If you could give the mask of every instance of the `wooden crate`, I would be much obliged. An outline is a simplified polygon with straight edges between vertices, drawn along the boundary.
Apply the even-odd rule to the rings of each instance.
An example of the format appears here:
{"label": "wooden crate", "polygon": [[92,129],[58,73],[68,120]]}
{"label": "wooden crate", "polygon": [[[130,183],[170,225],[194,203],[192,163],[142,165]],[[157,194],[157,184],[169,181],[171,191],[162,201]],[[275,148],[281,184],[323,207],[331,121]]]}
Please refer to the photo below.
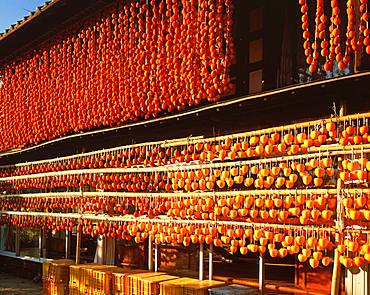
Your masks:
{"label": "wooden crate", "polygon": [[183,295],[208,295],[208,290],[211,288],[223,286],[225,285],[225,283],[221,281],[209,280],[202,280],[204,281],[199,281],[194,283],[184,284],[183,287]]}
{"label": "wooden crate", "polygon": [[50,282],[48,280],[44,279],[42,280],[43,284],[43,294],[45,295],[50,294]]}
{"label": "wooden crate", "polygon": [[47,280],[49,275],[49,271],[50,265],[52,261],[51,259],[50,261],[46,261],[43,263],[42,270],[42,278],[43,280]]}
{"label": "wooden crate", "polygon": [[110,266],[112,267],[101,269],[93,269],[92,274],[92,281],[91,290],[92,294],[95,294],[110,295],[112,291],[112,272],[116,270],[119,267],[114,266]]}
{"label": "wooden crate", "polygon": [[127,270],[118,268],[118,269],[112,272],[112,294],[115,295],[125,295],[125,288],[128,283],[128,279],[127,276],[133,274],[138,273],[142,273],[149,272],[146,270]]}
{"label": "wooden crate", "polygon": [[100,267],[103,265],[91,264],[79,264],[77,265],[70,265],[70,273],[69,288],[70,292],[72,292],[76,294],[85,294],[85,282],[88,278],[88,271],[86,270],[91,269],[96,267]]}
{"label": "wooden crate", "polygon": [[102,270],[107,269],[113,267],[108,265],[94,264],[88,264],[90,265],[83,266],[80,268],[79,281],[79,290],[80,294],[92,294],[93,286],[93,271],[96,270]]}
{"label": "wooden crate", "polygon": [[175,276],[169,275],[160,275],[158,276],[142,278],[139,279],[139,285],[140,289],[138,293],[138,295],[159,295],[160,291],[160,287],[159,283],[180,278]]}
{"label": "wooden crate", "polygon": [[74,261],[65,259],[61,259],[63,260],[55,260],[50,263],[49,266],[48,272],[47,279],[55,283],[66,283],[68,286],[69,278],[69,273],[70,265],[74,265]]}
{"label": "wooden crate", "polygon": [[67,283],[56,283],[50,282],[50,293],[47,294],[52,295],[67,295],[69,294],[69,290],[68,285]]}
{"label": "wooden crate", "polygon": [[79,294],[80,290],[81,272],[81,268],[86,267],[87,267],[94,264],[80,264],[76,265],[70,265],[70,269],[69,288],[70,292],[72,292],[75,294]]}
{"label": "wooden crate", "polygon": [[195,283],[199,281],[200,280],[184,277],[186,278],[181,278],[173,280],[162,282],[160,284],[160,295],[183,295],[183,285],[188,284]]}
{"label": "wooden crate", "polygon": [[163,275],[166,273],[156,272],[144,272],[146,273],[141,273],[131,274],[127,276],[128,281],[126,281],[125,288],[125,294],[136,295],[138,295],[139,289],[140,291],[140,280],[141,278],[159,276],[159,275]]}
{"label": "wooden crate", "polygon": [[70,294],[69,291],[68,284],[66,283],[57,283],[47,280],[43,282],[43,294],[46,295],[66,295]]}

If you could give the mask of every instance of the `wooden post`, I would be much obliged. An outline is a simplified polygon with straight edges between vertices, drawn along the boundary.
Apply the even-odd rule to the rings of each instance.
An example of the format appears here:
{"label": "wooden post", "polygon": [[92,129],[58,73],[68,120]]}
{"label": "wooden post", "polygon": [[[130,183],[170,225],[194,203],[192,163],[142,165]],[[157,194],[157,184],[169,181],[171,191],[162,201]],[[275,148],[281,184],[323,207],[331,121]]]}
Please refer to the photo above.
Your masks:
{"label": "wooden post", "polygon": [[149,237],[148,242],[148,270],[153,271],[153,262],[152,258],[154,257],[152,257],[153,247],[153,243]]}
{"label": "wooden post", "polygon": [[[344,209],[341,200],[341,190],[343,187],[343,181],[340,179],[338,179],[337,184],[337,217],[336,224],[337,232],[335,236],[335,242],[339,244],[342,240],[342,233],[344,226]],[[340,254],[335,247],[334,254],[334,258],[333,269],[331,289],[331,295],[335,295],[339,294],[340,287],[341,271],[341,266],[339,260]],[[342,159],[338,157],[338,168],[342,167],[341,166]]]}
{"label": "wooden post", "polygon": [[297,262],[296,260],[295,263],[295,286],[299,286],[300,284],[299,275],[300,277],[300,271],[299,266],[300,266]]}
{"label": "wooden post", "polygon": [[259,259],[259,289],[260,295],[264,295],[265,285],[265,267],[263,254],[260,254]]}
{"label": "wooden post", "polygon": [[82,234],[81,230],[79,226],[77,226],[77,235],[76,252],[76,264],[80,264],[80,260],[81,246],[81,239]]}
{"label": "wooden post", "polygon": [[204,247],[203,243],[200,244],[199,255],[199,280],[203,280],[203,270],[204,254]]}
{"label": "wooden post", "polygon": [[[344,116],[347,112],[347,102],[345,100],[341,100],[340,102],[339,111],[339,116]],[[340,126],[340,129],[338,125],[338,132],[341,132],[343,130],[343,126]]]}
{"label": "wooden post", "polygon": [[[340,179],[339,174],[342,169],[342,163],[343,159],[340,157],[338,157],[337,185],[337,195],[336,222],[335,226],[337,231],[335,237],[335,243],[337,244],[341,242],[343,237],[344,221],[344,208],[342,204],[341,195],[341,191],[344,187],[344,182]],[[339,294],[340,287],[341,271],[340,261],[339,260],[340,254],[335,247],[334,254],[333,271],[332,278],[331,291],[331,295],[335,295]],[[340,103],[339,116],[344,116],[347,111],[346,101],[342,100]],[[343,123],[337,127],[338,134],[340,134],[344,128]]]}
{"label": "wooden post", "polygon": [[17,225],[16,230],[15,245],[15,252],[16,256],[20,256],[20,229]]}
{"label": "wooden post", "polygon": [[155,243],[154,252],[154,271],[157,272],[158,272],[158,268],[159,268],[158,266],[159,262],[158,264],[159,252],[158,245],[159,244]]}
{"label": "wooden post", "polygon": [[[80,224],[80,220],[78,220],[77,227],[77,233],[76,250],[76,264],[80,264],[81,247],[82,233],[82,227]],[[81,199],[83,196],[83,190],[81,186],[80,185],[80,189]],[[80,208],[78,208],[78,213],[81,213]],[[83,180],[82,178],[81,181]]]}
{"label": "wooden post", "polygon": [[[333,276],[332,274],[332,276],[331,295],[335,295],[339,294],[340,281],[341,275],[341,267],[339,259],[340,254],[339,253],[336,248],[334,251]],[[340,238],[340,234],[338,233],[336,233],[336,240],[337,242]]]}
{"label": "wooden post", "polygon": [[47,235],[48,231],[44,229],[42,232],[42,256],[43,258],[47,258]]}
{"label": "wooden post", "polygon": [[43,231],[40,227],[39,236],[38,244],[39,248],[38,246],[39,250],[38,248],[39,252],[39,258],[42,258],[43,254]]}
{"label": "wooden post", "polygon": [[70,258],[70,254],[71,238],[71,232],[68,230],[66,230],[65,235],[66,236],[65,243],[65,258],[68,259]]}
{"label": "wooden post", "polygon": [[213,276],[213,244],[210,244],[209,247],[209,280],[212,280]]}

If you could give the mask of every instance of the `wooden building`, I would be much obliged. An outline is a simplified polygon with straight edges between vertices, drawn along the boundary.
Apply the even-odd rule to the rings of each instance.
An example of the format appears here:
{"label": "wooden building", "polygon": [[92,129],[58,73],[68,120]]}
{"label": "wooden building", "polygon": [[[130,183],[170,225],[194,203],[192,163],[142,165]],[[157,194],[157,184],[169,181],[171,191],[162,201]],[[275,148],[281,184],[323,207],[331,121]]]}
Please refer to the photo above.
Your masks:
{"label": "wooden building", "polygon": [[[0,35],[0,90],[4,95],[0,100],[0,109],[6,115],[0,120],[3,146],[0,156],[0,165],[15,168],[16,164],[63,157],[121,146],[185,138],[213,137],[333,117],[343,114],[363,113],[370,111],[370,100],[368,88],[370,60],[362,43],[358,50],[347,50],[345,33],[348,25],[348,4],[337,0],[343,22],[337,26],[342,30],[342,50],[349,59],[347,68],[340,70],[336,60],[331,71],[324,71],[325,56],[318,56],[317,72],[311,73],[307,64],[302,33],[302,4],[308,7],[309,31],[315,36],[316,1],[265,0],[261,1],[229,0],[189,1],[189,8],[184,0],[162,1],[82,0],[51,0]],[[165,108],[154,114],[140,110],[138,117],[126,119],[122,117],[127,108],[134,105],[135,101],[120,106],[115,120],[98,124],[99,114],[93,119],[83,114],[100,110],[104,113],[111,112],[119,107],[91,110],[90,100],[106,99],[103,104],[110,105],[110,94],[121,98],[119,75],[125,76],[126,60],[139,79],[149,71],[154,78],[160,74],[151,72],[150,61],[156,67],[161,61],[161,45],[169,51],[167,43],[156,43],[161,29],[169,27],[166,42],[178,34],[181,41],[188,42],[172,22],[180,22],[175,16],[186,14],[188,8],[190,17],[206,15],[210,20],[217,11],[222,20],[215,30],[219,37],[209,37],[203,54],[193,53],[202,68],[202,62],[226,65],[223,73],[212,76],[229,81],[231,86],[210,101],[205,97],[176,109],[176,101],[173,109]],[[39,262],[41,258],[76,258],[76,243],[82,249],[81,261],[91,262],[100,258],[104,264],[107,253],[96,254],[96,249],[107,243],[115,246],[114,263],[144,268],[152,251],[146,243],[137,244],[132,240],[114,242],[85,235],[78,242],[76,227],[71,231],[27,230],[3,226],[1,230],[0,243],[3,264],[11,265],[16,257],[29,257],[31,263]],[[214,247],[214,275],[225,276],[229,274],[254,279],[258,276],[257,254],[230,254],[226,249]],[[188,247],[161,245],[158,261],[161,270],[196,273],[199,269],[199,245],[192,245]],[[283,280],[292,285],[302,284],[300,272],[305,272],[309,284],[312,273],[304,264],[297,263],[297,258],[291,257],[284,259],[266,259],[266,279],[273,281]],[[139,36],[128,50],[146,50],[138,54],[144,58],[129,61],[131,51],[125,51],[132,33],[128,28],[127,39],[124,31],[127,26]],[[193,38],[213,25],[198,19],[194,28],[184,21],[178,28],[195,31]],[[358,26],[364,22],[362,5],[368,1],[352,1]],[[325,5],[322,13],[327,16],[327,31],[333,9],[331,1],[322,1]],[[170,56],[182,66],[188,57],[178,50]],[[224,52],[221,64],[206,56],[213,50]],[[73,122],[61,131],[57,127],[63,113]],[[30,132],[26,129],[44,125],[51,126],[49,131]],[[100,42],[106,42],[97,56],[87,57],[89,51],[99,47]],[[83,98],[72,92],[86,86]],[[159,87],[156,80],[149,82],[148,91],[155,92],[151,87]],[[204,67],[206,77],[211,76],[212,64]],[[144,54],[154,48],[157,60]],[[65,96],[65,101],[54,105],[57,95]],[[160,21],[164,22],[154,28],[154,37],[148,37],[154,24]],[[34,94],[40,106],[35,107],[29,99]],[[100,80],[101,85],[90,85],[89,77],[95,77],[93,83]],[[75,107],[58,112],[66,103]],[[123,51],[129,55],[116,57],[114,53]],[[106,90],[108,84],[117,86],[117,90]],[[133,65],[140,62],[148,68],[142,69]],[[12,115],[20,120],[19,126],[11,119]],[[62,188],[44,190],[63,193]],[[188,96],[195,95],[187,84]],[[115,37],[123,39],[121,43],[114,43]],[[90,62],[94,59],[98,60],[92,69]],[[177,84],[186,79],[178,75]],[[27,193],[35,193],[43,190],[31,189]],[[64,65],[56,59],[68,59]],[[150,38],[149,42],[141,45],[144,38]],[[97,79],[93,74],[99,71],[103,69]],[[141,89],[128,89],[130,94]],[[163,12],[162,20],[155,15]],[[176,79],[168,74],[167,81]],[[178,95],[168,90],[172,98]],[[37,88],[38,81],[46,84]],[[328,30],[325,41],[331,38]],[[66,77],[68,81],[57,84]],[[34,66],[32,74],[26,74]],[[80,79],[84,81],[82,86],[78,84]],[[125,19],[127,10],[131,15]],[[78,113],[67,113],[72,109]],[[170,73],[177,73],[172,67]],[[29,90],[27,82],[33,85]],[[49,118],[50,113],[58,114]],[[79,62],[84,65],[74,67]],[[168,16],[169,22],[163,21]]]}

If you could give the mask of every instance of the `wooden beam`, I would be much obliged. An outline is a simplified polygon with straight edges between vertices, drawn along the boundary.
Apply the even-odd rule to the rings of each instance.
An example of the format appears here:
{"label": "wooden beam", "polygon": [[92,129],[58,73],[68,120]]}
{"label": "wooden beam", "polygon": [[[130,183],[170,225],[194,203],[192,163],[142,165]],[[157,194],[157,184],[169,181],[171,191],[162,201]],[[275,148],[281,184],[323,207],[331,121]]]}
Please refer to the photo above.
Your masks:
{"label": "wooden beam", "polygon": [[51,177],[69,175],[77,175],[111,173],[145,173],[192,170],[207,168],[220,168],[218,169],[246,165],[254,165],[267,164],[290,161],[296,161],[306,159],[304,160],[315,158],[359,154],[370,153],[370,144],[363,145],[342,147],[335,145],[335,149],[330,152],[329,147],[322,147],[322,150],[315,153],[305,154],[300,154],[289,156],[280,156],[272,158],[267,158],[251,160],[238,160],[231,162],[216,162],[201,164],[197,161],[190,164],[179,166],[173,166],[169,165],[150,167],[149,166],[143,167],[117,168],[107,168],[87,169],[71,170],[52,172],[30,174],[28,175],[21,175],[5,177],[0,177],[0,181],[8,181],[28,179],[47,177]]}

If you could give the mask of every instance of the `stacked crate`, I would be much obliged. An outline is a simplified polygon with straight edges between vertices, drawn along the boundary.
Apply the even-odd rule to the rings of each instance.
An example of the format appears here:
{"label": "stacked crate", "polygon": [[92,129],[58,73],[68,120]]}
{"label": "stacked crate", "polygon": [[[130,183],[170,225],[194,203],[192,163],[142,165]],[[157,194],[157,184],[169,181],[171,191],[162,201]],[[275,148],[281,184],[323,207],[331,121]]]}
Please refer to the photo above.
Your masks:
{"label": "stacked crate", "polygon": [[79,270],[79,294],[93,294],[94,284],[94,279],[93,274],[95,270],[100,270],[117,268],[109,265],[94,264],[90,264],[88,265],[82,266]]}
{"label": "stacked crate", "polygon": [[48,278],[50,264],[52,263],[52,260],[48,260],[44,262],[42,268],[42,279],[45,280]]}
{"label": "stacked crate", "polygon": [[162,272],[143,272],[145,273],[141,273],[131,274],[127,276],[127,282],[125,290],[125,294],[136,295],[138,295],[139,294],[141,279],[151,277],[162,275],[166,274]]}
{"label": "stacked crate", "polygon": [[184,277],[186,278],[181,278],[163,282],[160,283],[160,295],[183,295],[183,287],[184,285],[198,282],[200,280]]}
{"label": "stacked crate", "polygon": [[50,262],[46,262],[43,266],[43,274],[44,294],[57,295],[63,295],[68,294],[69,286],[69,270],[70,266],[74,263],[72,260],[64,259],[59,260],[55,260]]}
{"label": "stacked crate", "polygon": [[50,284],[48,279],[49,277],[49,271],[50,265],[52,261],[53,260],[48,260],[43,263],[42,270],[42,274],[43,290],[43,294],[49,294],[50,292]]}
{"label": "stacked crate", "polygon": [[231,285],[213,288],[209,289],[209,295],[258,295],[259,293],[257,289],[245,286],[234,284]]}
{"label": "stacked crate", "polygon": [[103,268],[93,269],[92,274],[92,278],[90,290],[90,294],[99,295],[111,295],[112,293],[112,272],[119,268],[115,266],[110,266],[112,267]]}
{"label": "stacked crate", "polygon": [[139,273],[144,273],[148,271],[144,270],[127,270],[118,268],[114,271],[112,271],[112,295],[123,295],[127,294],[126,289],[128,290],[128,276],[132,274]]}
{"label": "stacked crate", "polygon": [[138,295],[159,295],[160,291],[160,283],[163,282],[178,279],[178,277],[169,275],[158,275],[160,276],[148,277],[139,279],[139,290]]}
{"label": "stacked crate", "polygon": [[79,292],[80,286],[80,270],[82,267],[86,267],[88,265],[78,264],[76,265],[71,265],[70,267],[70,271],[69,290],[69,294],[72,295],[78,295],[81,293]]}

